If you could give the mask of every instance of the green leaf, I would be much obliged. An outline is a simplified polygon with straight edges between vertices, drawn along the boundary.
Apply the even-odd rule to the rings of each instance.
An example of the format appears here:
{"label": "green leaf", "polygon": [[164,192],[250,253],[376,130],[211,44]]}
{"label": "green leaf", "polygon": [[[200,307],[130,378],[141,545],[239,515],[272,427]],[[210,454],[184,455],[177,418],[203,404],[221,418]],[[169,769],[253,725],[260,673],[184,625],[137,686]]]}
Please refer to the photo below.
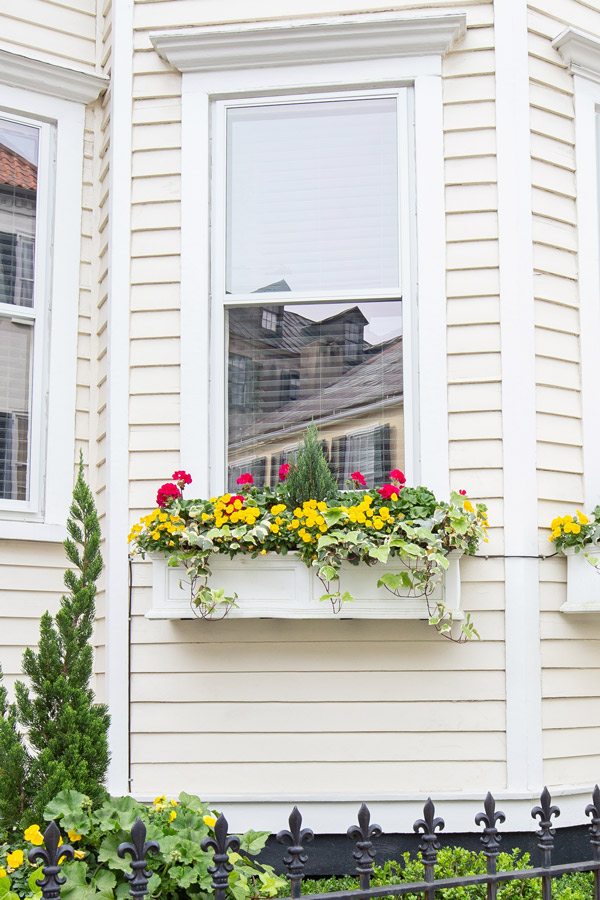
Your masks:
{"label": "green leaf", "polygon": [[[32,893],[37,894],[41,894],[41,889],[36,883],[37,880],[41,880],[43,877],[42,866],[40,866],[34,870],[29,877],[27,883],[29,888]],[[1,879],[0,882],[1,885]]]}
{"label": "green leaf", "polygon": [[379,547],[371,547],[369,550],[369,555],[370,557],[378,560],[383,563],[387,563],[389,556],[389,548],[386,546],[381,546]]}
{"label": "green leaf", "polygon": [[256,855],[263,849],[269,836],[270,832],[266,831],[257,832],[251,829],[241,836],[240,845],[241,850],[250,854],[251,855]]}
{"label": "green leaf", "polygon": [[129,860],[120,858],[117,853],[117,849],[120,843],[127,840],[131,836],[123,832],[109,834],[103,839],[98,852],[98,862],[107,862],[109,867],[112,869],[125,872],[130,870]]}
{"label": "green leaf", "polygon": [[93,819],[100,827],[102,831],[109,832],[117,830],[130,831],[136,819],[144,810],[144,806],[130,796],[123,797],[110,797],[94,815]]}
{"label": "green leaf", "polygon": [[355,597],[348,591],[344,591],[341,595],[341,599],[343,603],[355,601]]}
{"label": "green leaf", "polygon": [[95,882],[98,890],[111,890],[116,887],[117,880],[116,875],[112,872],[102,868],[95,877]]}
{"label": "green leaf", "polygon": [[[44,818],[48,820],[56,820],[62,819],[61,826],[67,830],[79,830],[79,825],[81,822],[88,823],[88,817],[82,808],[82,802],[88,800],[87,796],[75,790],[67,789],[57,794],[48,804],[45,808],[44,813]],[[85,833],[89,831],[89,823]]]}
{"label": "green leaf", "polygon": [[337,571],[332,565],[326,565],[319,569],[319,577],[327,581],[337,580],[339,577],[338,569]]}

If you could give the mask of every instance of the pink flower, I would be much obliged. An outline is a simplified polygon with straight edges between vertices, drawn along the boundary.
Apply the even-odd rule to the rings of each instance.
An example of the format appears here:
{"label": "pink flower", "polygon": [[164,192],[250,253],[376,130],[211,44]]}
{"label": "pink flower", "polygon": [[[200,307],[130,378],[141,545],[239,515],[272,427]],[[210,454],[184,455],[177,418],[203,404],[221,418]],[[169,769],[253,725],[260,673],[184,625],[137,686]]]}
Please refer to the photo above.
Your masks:
{"label": "pink flower", "polygon": [[172,476],[172,480],[177,483],[178,487],[183,490],[185,486],[192,483],[192,478],[189,474],[182,470],[176,470]]}
{"label": "pink flower", "polygon": [[400,489],[396,484],[386,483],[381,488],[377,489],[383,499],[391,499],[394,494],[397,499]]}
{"label": "pink flower", "polygon": [[249,473],[244,473],[237,478],[236,483],[240,485],[252,485],[254,482],[253,476]]}
{"label": "pink flower", "polygon": [[288,476],[290,469],[290,463],[282,464],[279,470],[279,479],[281,482],[285,482]]}
{"label": "pink flower", "polygon": [[182,496],[181,492],[177,486],[170,483],[165,483],[158,489],[156,501],[158,506],[164,507],[170,504],[172,500],[179,498]]}
{"label": "pink flower", "polygon": [[406,481],[404,474],[398,469],[395,469],[391,471],[389,476],[392,482],[396,483],[399,485],[404,485]]}
{"label": "pink flower", "polygon": [[465,496],[466,496],[466,490],[461,490],[463,489],[459,490],[459,494]]}
{"label": "pink flower", "polygon": [[366,488],[366,481],[363,475],[359,471],[355,471],[357,472],[350,473],[350,477],[356,484]]}

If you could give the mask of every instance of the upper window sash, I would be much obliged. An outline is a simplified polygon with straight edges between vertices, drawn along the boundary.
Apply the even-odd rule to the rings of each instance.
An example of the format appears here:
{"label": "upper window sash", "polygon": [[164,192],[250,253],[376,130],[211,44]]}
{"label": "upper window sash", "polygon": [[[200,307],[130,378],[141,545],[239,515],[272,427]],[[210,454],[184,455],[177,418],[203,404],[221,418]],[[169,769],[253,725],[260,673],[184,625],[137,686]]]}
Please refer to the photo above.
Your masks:
{"label": "upper window sash", "polygon": [[[213,299],[227,305],[273,302],[312,301],[397,298],[408,295],[410,287],[410,209],[413,203],[413,190],[411,182],[412,124],[409,110],[412,106],[412,90],[409,86],[382,90],[358,90],[297,94],[214,101],[212,112],[212,133],[213,137],[211,237],[213,258],[211,286]],[[295,289],[259,291],[260,287],[271,286],[272,282],[253,285],[253,291],[231,289],[228,273],[228,231],[231,227],[230,214],[231,187],[228,170],[228,158],[227,123],[228,111],[277,108],[339,101],[346,104],[359,100],[391,101],[395,106],[396,153],[394,161],[397,174],[396,180],[394,209],[398,211],[395,248],[396,270],[393,280],[395,284],[366,285],[358,288],[350,283],[331,284],[326,288]]]}
{"label": "upper window sash", "polygon": [[52,124],[35,119],[18,115],[0,108],[0,119],[35,128],[38,134],[37,183],[36,200],[35,245],[33,261],[34,280],[31,305],[27,306],[0,302],[0,316],[25,324],[30,323],[33,330],[29,390],[29,414],[27,476],[27,500],[0,499],[0,512],[37,513],[41,512],[44,480],[45,442],[46,430],[44,392],[46,376],[47,320],[48,316],[50,268],[49,250],[51,230],[50,225],[53,202],[53,173],[55,129]]}

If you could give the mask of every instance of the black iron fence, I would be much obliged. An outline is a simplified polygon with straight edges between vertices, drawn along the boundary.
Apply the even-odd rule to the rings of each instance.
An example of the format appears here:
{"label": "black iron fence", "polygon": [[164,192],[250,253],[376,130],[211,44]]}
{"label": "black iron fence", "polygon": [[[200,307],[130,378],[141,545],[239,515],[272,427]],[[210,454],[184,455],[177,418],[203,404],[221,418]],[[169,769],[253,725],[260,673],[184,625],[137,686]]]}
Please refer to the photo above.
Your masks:
{"label": "black iron fence", "polygon": [[[382,834],[381,826],[371,823],[368,807],[363,803],[358,814],[358,823],[349,827],[346,834],[357,844],[353,852],[360,888],[319,894],[304,895],[304,900],[364,900],[409,894],[423,894],[425,900],[435,900],[435,891],[485,884],[488,900],[496,900],[498,886],[507,882],[541,878],[543,900],[551,900],[553,879],[572,873],[592,872],[594,877],[594,900],[600,900],[600,790],[597,784],[592,792],[592,802],[585,807],[585,815],[590,817],[589,831],[592,858],[586,861],[552,865],[555,829],[552,821],[561,814],[559,808],[552,804],[549,790],[544,787],[539,804],[531,810],[532,817],[539,820],[537,835],[542,864],[536,868],[497,872],[501,836],[496,825],[506,820],[505,814],[497,809],[493,796],[488,792],[484,802],[484,810],[475,816],[475,824],[484,828],[480,839],[487,862],[487,873],[436,880],[434,871],[440,845],[439,834],[445,827],[445,820],[435,815],[434,803],[429,798],[424,806],[423,817],[414,823],[413,830],[422,837],[419,846],[424,866],[424,880],[372,887],[371,880],[376,852],[374,840]],[[60,870],[59,859],[72,860],[74,855],[72,847],[64,844],[59,847],[60,832],[52,821],[44,833],[45,847],[34,847],[28,855],[31,862],[43,861],[43,878],[37,881],[42,891],[43,900],[59,900],[61,887],[66,881]],[[151,873],[147,868],[147,855],[160,852],[157,841],[146,841],[146,827],[139,817],[131,830],[131,841],[120,844],[117,855],[122,858],[129,855],[131,872],[124,875],[130,884],[129,893],[134,900],[141,900],[147,893]],[[277,842],[289,845],[283,858],[290,884],[291,897],[295,900],[301,896],[303,871],[308,858],[305,846],[315,838],[311,828],[302,828],[302,816],[295,806],[289,818],[289,828],[277,833]],[[228,855],[240,848],[240,837],[228,833],[228,821],[220,814],[214,828],[215,836],[205,838],[201,845],[202,852],[215,851],[209,871],[216,900],[225,900],[229,875],[233,868]]]}

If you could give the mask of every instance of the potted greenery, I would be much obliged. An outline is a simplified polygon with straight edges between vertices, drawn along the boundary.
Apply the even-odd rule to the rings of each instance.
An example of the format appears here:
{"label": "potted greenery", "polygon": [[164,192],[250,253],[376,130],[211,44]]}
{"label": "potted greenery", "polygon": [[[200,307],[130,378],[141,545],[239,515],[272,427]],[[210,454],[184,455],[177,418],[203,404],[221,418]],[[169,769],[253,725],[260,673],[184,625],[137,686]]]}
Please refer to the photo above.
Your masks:
{"label": "potted greenery", "polygon": [[561,606],[561,612],[574,613],[600,611],[600,504],[589,517],[577,509],[576,515],[557,516],[552,522],[549,541],[553,543],[557,552],[567,557],[567,602]]}
{"label": "potted greenery", "polygon": [[[295,579],[300,582],[295,595],[289,597],[291,616],[296,597],[309,598],[312,611],[300,610],[299,616],[323,616],[328,608],[319,601],[329,601],[330,612],[357,617],[385,600],[390,610],[416,598],[429,620],[441,633],[450,637],[452,622],[461,616],[456,603],[446,603],[442,576],[459,555],[475,553],[480,541],[486,539],[486,507],[482,504],[472,505],[463,493],[453,493],[449,502],[440,501],[425,487],[406,487],[403,473],[393,469],[388,483],[370,490],[360,472],[352,472],[349,490],[340,492],[328,469],[314,430],[309,429],[294,466],[282,465],[276,489],[255,487],[250,473],[238,477],[238,493],[191,500],[183,499],[183,490],[192,480],[186,472],[174,472],[173,482],[158,489],[157,508],[133,527],[130,537],[134,552],[167,558],[169,567],[185,567],[192,608],[203,618],[222,617],[244,602],[243,592],[250,590],[254,579],[264,594],[269,569],[288,585]],[[461,623],[461,640],[473,637],[476,633],[468,616]],[[278,615],[270,610],[256,615]],[[236,567],[226,561],[236,558]],[[236,590],[235,575],[241,588]]]}

